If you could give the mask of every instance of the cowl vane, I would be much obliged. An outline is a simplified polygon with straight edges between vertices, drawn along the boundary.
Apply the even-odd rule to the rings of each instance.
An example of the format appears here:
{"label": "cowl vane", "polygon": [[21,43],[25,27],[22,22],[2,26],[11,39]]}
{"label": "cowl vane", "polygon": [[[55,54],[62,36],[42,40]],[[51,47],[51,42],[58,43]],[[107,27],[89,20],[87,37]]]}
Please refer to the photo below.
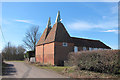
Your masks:
{"label": "cowl vane", "polygon": [[50,28],[51,28],[51,20],[50,16],[48,22],[47,27]]}
{"label": "cowl vane", "polygon": [[61,22],[60,13],[60,11],[58,11],[55,23]]}

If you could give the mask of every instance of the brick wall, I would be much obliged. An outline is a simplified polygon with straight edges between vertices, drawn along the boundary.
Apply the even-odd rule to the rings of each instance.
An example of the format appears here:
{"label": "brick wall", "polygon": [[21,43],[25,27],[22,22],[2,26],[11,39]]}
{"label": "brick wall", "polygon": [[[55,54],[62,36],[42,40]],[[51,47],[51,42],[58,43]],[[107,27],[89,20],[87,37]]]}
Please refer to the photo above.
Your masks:
{"label": "brick wall", "polygon": [[44,63],[46,64],[50,64],[54,65],[54,43],[48,43],[50,44],[41,45],[36,47],[36,62],[40,62],[43,63],[43,51],[44,53]]}
{"label": "brick wall", "polygon": [[82,51],[83,49],[83,47],[79,46],[78,49],[78,51]]}
{"label": "brick wall", "polygon": [[54,41],[53,43],[45,44],[44,47],[44,63],[50,64],[54,65]]}
{"label": "brick wall", "polygon": [[65,59],[66,61],[67,59],[68,55],[71,51],[72,53],[74,49],[74,44],[72,43],[67,43],[67,46],[63,46],[63,42],[55,42],[55,64],[57,65],[61,65]]}
{"label": "brick wall", "polygon": [[37,46],[36,49],[36,55],[35,53],[36,57],[36,62],[41,62],[42,64],[43,60],[43,45],[39,45],[41,46]]}
{"label": "brick wall", "polygon": [[[44,63],[47,64],[57,65],[61,65],[61,62],[65,62],[63,61],[67,60],[68,55],[69,53],[74,51],[74,44],[72,43],[67,43],[67,46],[63,46],[63,42],[55,42],[47,44],[46,43],[43,47],[43,45],[39,46],[36,47],[36,62],[40,62],[43,63],[43,51],[44,53]],[[44,46],[44,50],[43,48]]]}

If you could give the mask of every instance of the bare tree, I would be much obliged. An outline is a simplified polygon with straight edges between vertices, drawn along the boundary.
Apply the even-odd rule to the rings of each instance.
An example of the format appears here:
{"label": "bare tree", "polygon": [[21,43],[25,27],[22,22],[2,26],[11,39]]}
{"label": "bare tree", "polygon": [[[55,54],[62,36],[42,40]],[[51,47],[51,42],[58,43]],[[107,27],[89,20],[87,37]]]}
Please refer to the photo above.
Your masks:
{"label": "bare tree", "polygon": [[22,45],[18,45],[20,46],[17,46],[17,54],[24,54],[22,53],[26,51],[24,47]]}
{"label": "bare tree", "polygon": [[34,51],[35,51],[35,47],[40,37],[39,28],[39,26],[32,26],[26,33],[25,38],[23,40],[24,44],[27,48],[28,49]]}
{"label": "bare tree", "polygon": [[23,60],[24,58],[24,54],[25,50],[24,47],[19,45],[20,46],[15,46],[10,44],[12,43],[8,42],[8,45],[5,46],[2,51],[2,55],[5,60]]}

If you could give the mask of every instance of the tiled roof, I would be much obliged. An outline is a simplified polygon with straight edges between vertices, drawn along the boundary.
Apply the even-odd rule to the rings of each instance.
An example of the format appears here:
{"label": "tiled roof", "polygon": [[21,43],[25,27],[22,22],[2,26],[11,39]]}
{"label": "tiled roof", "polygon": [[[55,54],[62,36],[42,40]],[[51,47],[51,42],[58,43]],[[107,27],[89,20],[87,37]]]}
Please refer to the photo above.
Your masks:
{"label": "tiled roof", "polygon": [[64,26],[61,22],[56,23],[54,24],[52,29],[47,27],[43,33],[40,39],[37,44],[37,47],[39,45],[48,43],[53,42],[63,42],[74,43],[74,46],[81,46],[90,47],[97,48],[101,48],[112,49],[110,47],[106,45],[102,42],[98,40],[86,39],[82,38],[70,37],[70,36],[66,30]]}
{"label": "tiled roof", "polygon": [[59,23],[55,23],[53,26],[53,27],[50,32],[45,41],[45,43],[56,42],[71,42],[71,40],[70,36],[66,30],[64,26],[61,22],[57,22]]}
{"label": "tiled roof", "polygon": [[37,46],[43,44],[44,44],[44,42],[48,35],[51,29],[50,27],[47,27],[44,31],[40,38],[40,39],[37,44]]}
{"label": "tiled roof", "polygon": [[81,46],[90,47],[97,48],[101,48],[112,49],[110,47],[106,45],[102,42],[98,40],[85,39],[81,38],[70,37],[70,36],[66,30],[64,26],[61,22],[60,15],[60,11],[58,11],[57,18],[56,17],[56,22],[51,29],[51,22],[50,18],[49,18],[47,27],[43,33],[40,39],[37,44],[37,47],[39,45],[48,43],[53,42],[63,42],[74,43],[74,46]]}
{"label": "tiled roof", "polygon": [[79,46],[90,47],[97,48],[101,48],[112,49],[110,47],[106,45],[102,42],[98,40],[94,40],[81,38],[71,37],[72,39],[72,44],[73,42],[75,46]]}

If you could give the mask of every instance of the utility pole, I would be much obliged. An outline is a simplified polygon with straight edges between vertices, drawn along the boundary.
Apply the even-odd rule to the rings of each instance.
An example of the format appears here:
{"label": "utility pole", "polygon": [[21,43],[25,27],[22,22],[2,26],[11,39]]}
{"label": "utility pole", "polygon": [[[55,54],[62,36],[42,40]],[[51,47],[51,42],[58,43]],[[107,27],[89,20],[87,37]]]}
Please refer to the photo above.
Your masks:
{"label": "utility pole", "polygon": [[9,50],[10,46],[10,42],[8,42],[8,51],[7,51],[9,54],[10,48]]}
{"label": "utility pole", "polygon": [[7,55],[8,61],[10,58],[10,42],[8,42],[8,46],[7,53],[8,57]]}
{"label": "utility pole", "polygon": [[8,42],[8,50],[10,46],[10,42]]}

